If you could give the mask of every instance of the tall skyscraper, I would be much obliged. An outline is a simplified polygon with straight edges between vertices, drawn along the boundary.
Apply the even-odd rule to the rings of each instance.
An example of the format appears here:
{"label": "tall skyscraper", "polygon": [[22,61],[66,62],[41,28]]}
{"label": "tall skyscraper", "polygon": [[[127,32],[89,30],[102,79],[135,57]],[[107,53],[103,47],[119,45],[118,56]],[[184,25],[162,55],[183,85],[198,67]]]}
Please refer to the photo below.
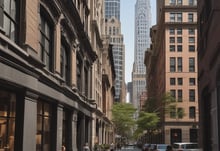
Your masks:
{"label": "tall skyscraper", "polygon": [[108,19],[114,16],[116,18],[120,21],[120,0],[105,0],[105,15],[106,19]]}
{"label": "tall skyscraper", "polygon": [[146,81],[145,77],[146,73],[146,69],[144,63],[144,54],[146,50],[150,47],[150,36],[151,16],[150,4],[150,0],[137,0],[135,6],[135,46],[134,61],[132,74],[133,92],[132,104],[138,109],[140,108],[140,96],[143,91],[146,91]]}
{"label": "tall skyscraper", "polygon": [[114,63],[115,71],[116,75],[115,84],[115,101],[120,102],[124,102],[126,101],[126,97],[125,78],[125,48],[123,40],[123,36],[121,33],[120,13],[120,0],[105,0],[105,21],[106,19],[105,29],[106,35],[109,35],[110,37],[110,43],[112,44]]}

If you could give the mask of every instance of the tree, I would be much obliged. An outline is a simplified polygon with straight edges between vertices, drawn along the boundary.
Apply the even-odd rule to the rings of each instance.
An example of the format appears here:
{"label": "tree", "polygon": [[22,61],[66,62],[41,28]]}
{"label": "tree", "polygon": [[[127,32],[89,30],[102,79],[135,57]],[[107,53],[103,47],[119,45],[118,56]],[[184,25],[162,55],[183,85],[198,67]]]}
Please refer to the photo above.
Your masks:
{"label": "tree", "polygon": [[157,127],[159,121],[159,117],[158,117],[157,113],[150,113],[141,111],[139,114],[139,117],[137,121],[137,128],[135,132],[135,136],[136,138],[140,136],[139,135],[143,134],[143,132],[147,130],[147,131],[151,130],[155,130]]}
{"label": "tree", "polygon": [[130,133],[131,135],[131,130],[135,124],[135,121],[133,117],[136,110],[133,106],[132,104],[128,103],[115,103],[113,104],[112,113],[112,121],[115,127],[116,134],[117,134],[124,137],[129,137]]}
{"label": "tree", "polygon": [[157,99],[154,97],[149,97],[145,102],[144,107],[144,111],[143,111],[139,113],[139,117],[137,121],[137,128],[135,132],[135,136],[136,138],[143,134],[144,131],[152,131],[157,129],[158,128],[158,124],[160,121],[160,115],[169,114],[167,113],[174,112],[175,110],[175,115],[179,116],[177,117],[181,117],[184,115],[184,111],[182,110],[178,110],[180,111],[176,112],[176,99],[168,92],[161,97],[161,99]]}

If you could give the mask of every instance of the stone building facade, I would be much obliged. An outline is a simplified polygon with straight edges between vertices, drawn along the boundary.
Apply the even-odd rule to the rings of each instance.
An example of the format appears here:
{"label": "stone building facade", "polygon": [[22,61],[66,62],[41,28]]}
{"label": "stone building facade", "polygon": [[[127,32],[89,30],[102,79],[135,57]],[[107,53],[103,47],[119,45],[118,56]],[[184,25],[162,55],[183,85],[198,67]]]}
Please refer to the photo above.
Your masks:
{"label": "stone building facade", "polygon": [[215,0],[208,0],[210,1],[203,0],[199,0],[198,3],[198,18],[199,16],[198,25],[198,65],[199,71],[198,69],[199,95],[200,117],[200,143],[204,151],[210,151],[208,150],[216,151],[220,151],[220,129],[219,131],[220,123],[220,52],[220,40],[219,36],[220,32],[220,26],[219,28],[220,23],[219,19],[220,11],[220,5],[219,1]]}
{"label": "stone building facade", "polygon": [[[27,1],[4,0],[0,2],[0,105],[0,150],[6,148],[11,151],[60,151],[63,145],[69,151],[73,151],[82,150],[84,143],[88,142],[92,148],[96,142],[101,143],[109,143],[113,140],[112,124],[109,119],[110,115],[103,113],[103,109],[102,68],[102,53],[103,49],[102,40],[102,28],[104,23],[102,19],[103,5],[103,1],[99,0],[35,0]],[[113,95],[107,101],[111,105]],[[94,69],[100,69],[100,72],[94,72]],[[99,16],[93,15],[98,12]]]}

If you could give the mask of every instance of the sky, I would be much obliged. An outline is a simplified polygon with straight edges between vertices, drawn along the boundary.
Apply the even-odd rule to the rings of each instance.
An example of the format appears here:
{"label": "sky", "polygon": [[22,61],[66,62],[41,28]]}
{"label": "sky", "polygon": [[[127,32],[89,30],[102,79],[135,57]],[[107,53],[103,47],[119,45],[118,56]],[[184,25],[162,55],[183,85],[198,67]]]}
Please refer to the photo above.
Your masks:
{"label": "sky", "polygon": [[[131,77],[134,59],[134,13],[136,12],[134,12],[136,0],[121,0],[120,6],[121,8],[120,16],[121,24],[121,31],[124,36],[125,52],[125,82],[131,82]],[[150,0],[151,6],[152,22],[151,20],[153,26],[154,25],[156,24],[156,0]]]}

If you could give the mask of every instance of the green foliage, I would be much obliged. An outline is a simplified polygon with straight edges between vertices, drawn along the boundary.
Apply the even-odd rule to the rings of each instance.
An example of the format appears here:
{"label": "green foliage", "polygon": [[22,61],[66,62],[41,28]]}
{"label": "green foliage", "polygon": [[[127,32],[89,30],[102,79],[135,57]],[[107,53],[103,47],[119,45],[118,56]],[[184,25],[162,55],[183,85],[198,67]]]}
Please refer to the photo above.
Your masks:
{"label": "green foliage", "polygon": [[112,121],[114,124],[116,132],[116,134],[123,136],[129,136],[131,134],[131,130],[134,125],[135,125],[135,121],[133,117],[136,110],[133,106],[132,104],[126,103],[115,103],[113,106],[112,110],[112,114],[113,118]]}
{"label": "green foliage", "polygon": [[153,97],[149,98],[145,101],[144,107],[143,105],[143,110],[150,113],[154,112],[154,111],[157,107],[156,99]]}
{"label": "green foliage", "polygon": [[137,121],[137,130],[135,132],[135,137],[137,137],[142,134],[144,130],[151,130],[156,129],[158,123],[160,119],[159,118],[157,114],[156,113],[140,112],[139,115],[139,117]]}

